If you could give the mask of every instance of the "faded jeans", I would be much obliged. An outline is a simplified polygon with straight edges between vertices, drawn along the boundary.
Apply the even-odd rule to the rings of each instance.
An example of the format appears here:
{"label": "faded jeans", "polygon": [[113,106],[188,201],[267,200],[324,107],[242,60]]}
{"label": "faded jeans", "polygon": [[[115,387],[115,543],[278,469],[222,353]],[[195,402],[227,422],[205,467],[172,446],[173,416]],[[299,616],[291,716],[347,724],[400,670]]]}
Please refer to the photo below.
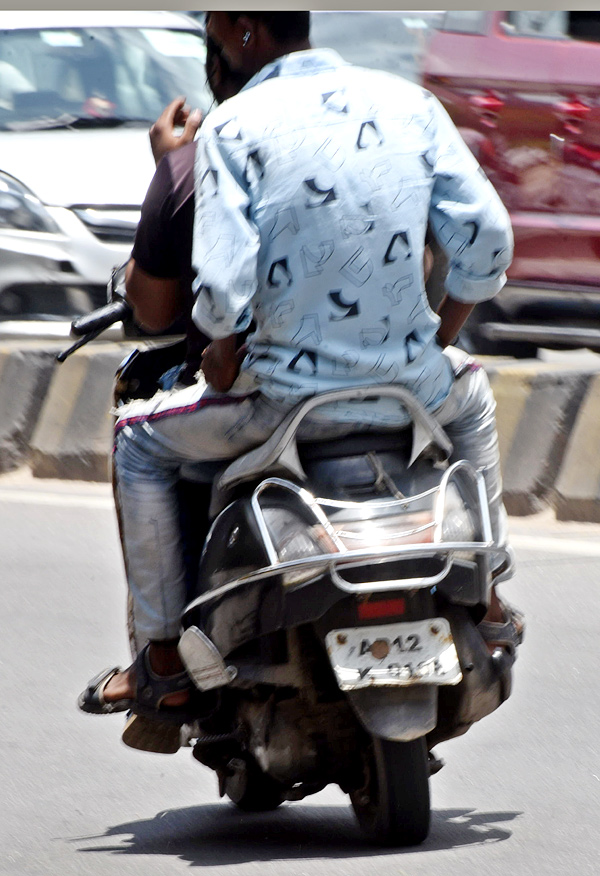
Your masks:
{"label": "faded jeans", "polygon": [[[181,616],[186,600],[185,573],[176,488],[181,469],[193,462],[196,479],[210,482],[216,470],[215,461],[233,458],[267,439],[288,411],[264,396],[255,394],[237,399],[204,391],[200,384],[157,396],[149,402],[132,402],[117,421],[114,460],[136,641],[170,639],[178,637]],[[456,380],[448,397],[434,413],[454,445],[451,461],[464,459],[483,472],[487,490],[493,534],[498,545],[506,546],[506,517],[502,501],[501,473],[495,419],[495,402],[484,369],[472,362]],[[313,439],[337,437],[356,428],[312,423],[307,426],[306,437]]]}

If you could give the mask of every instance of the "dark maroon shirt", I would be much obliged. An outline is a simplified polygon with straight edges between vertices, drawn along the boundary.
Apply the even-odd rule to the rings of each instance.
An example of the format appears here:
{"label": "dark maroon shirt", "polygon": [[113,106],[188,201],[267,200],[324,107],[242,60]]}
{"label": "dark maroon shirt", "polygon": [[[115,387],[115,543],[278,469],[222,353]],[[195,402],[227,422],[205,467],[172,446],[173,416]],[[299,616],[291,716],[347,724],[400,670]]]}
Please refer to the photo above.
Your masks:
{"label": "dark maroon shirt", "polygon": [[190,383],[200,366],[202,352],[211,340],[196,327],[191,317],[193,301],[192,283],[195,275],[192,265],[192,239],[194,215],[194,166],[196,143],[192,142],[164,156],[159,163],[146,195],[141,211],[141,217],[135,237],[132,256],[141,269],[154,277],[167,279],[180,278],[185,304],[185,331],[187,339],[186,369],[181,378]]}

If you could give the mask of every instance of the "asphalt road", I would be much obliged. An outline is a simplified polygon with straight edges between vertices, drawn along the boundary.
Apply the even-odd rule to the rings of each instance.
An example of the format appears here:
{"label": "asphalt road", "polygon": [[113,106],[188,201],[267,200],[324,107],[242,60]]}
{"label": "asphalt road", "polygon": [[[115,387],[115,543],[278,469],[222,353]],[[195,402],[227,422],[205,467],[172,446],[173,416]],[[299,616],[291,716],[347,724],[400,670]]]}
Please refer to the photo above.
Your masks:
{"label": "asphalt road", "polygon": [[88,678],[104,666],[128,660],[124,627],[124,587],[109,491],[105,485],[46,483],[8,477],[0,479],[0,530],[2,534],[2,602],[0,648],[0,876],[128,876],[200,872],[222,876],[280,876],[376,874],[380,876],[507,876],[596,876],[600,870],[598,835],[600,789],[599,718],[600,528],[590,524],[556,524],[549,515],[510,522],[519,561],[517,576],[503,591],[528,613],[528,633],[517,664],[515,692],[509,701],[465,736],[438,747],[447,765],[432,781],[433,815],[430,839],[421,847],[400,852],[373,848],[361,841],[345,796],[333,788],[267,815],[242,815],[218,798],[213,774],[193,761],[189,749],[169,757],[132,751],[120,743],[122,716],[94,717],[77,713],[74,700]]}

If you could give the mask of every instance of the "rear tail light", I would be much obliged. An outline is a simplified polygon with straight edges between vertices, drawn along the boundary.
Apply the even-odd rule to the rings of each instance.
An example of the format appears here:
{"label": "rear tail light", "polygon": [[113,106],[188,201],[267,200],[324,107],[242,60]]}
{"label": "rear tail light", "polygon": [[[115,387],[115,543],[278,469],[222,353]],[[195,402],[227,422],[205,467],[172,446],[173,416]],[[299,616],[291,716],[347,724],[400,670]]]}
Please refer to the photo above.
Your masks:
{"label": "rear tail light", "polygon": [[357,612],[359,620],[368,620],[401,615],[405,614],[406,606],[406,602],[403,597],[382,600],[359,602]]}

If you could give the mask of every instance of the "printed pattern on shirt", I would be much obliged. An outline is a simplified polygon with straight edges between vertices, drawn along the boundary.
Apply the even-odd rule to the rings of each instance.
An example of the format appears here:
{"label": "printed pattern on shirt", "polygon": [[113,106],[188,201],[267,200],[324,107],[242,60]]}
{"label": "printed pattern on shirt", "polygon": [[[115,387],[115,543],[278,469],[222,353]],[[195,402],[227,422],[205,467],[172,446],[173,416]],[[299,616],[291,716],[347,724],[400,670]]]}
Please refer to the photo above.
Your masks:
{"label": "printed pattern on shirt", "polygon": [[[396,381],[408,386],[429,408],[440,405],[451,387],[452,370],[434,339],[440,320],[429,308],[423,282],[424,236],[429,222],[450,260],[447,290],[455,299],[473,302],[490,298],[501,288],[512,253],[512,234],[505,209],[437,100],[418,86],[382,72],[354,68],[329,49],[293,53],[264,68],[238,95],[214,111],[203,123],[197,149],[194,263],[198,273],[194,319],[210,334],[219,338],[247,326],[253,315],[256,325],[244,366],[245,379],[273,398],[287,401],[329,389]],[[398,405],[388,400],[336,405],[336,418],[386,423],[398,422]]]}

